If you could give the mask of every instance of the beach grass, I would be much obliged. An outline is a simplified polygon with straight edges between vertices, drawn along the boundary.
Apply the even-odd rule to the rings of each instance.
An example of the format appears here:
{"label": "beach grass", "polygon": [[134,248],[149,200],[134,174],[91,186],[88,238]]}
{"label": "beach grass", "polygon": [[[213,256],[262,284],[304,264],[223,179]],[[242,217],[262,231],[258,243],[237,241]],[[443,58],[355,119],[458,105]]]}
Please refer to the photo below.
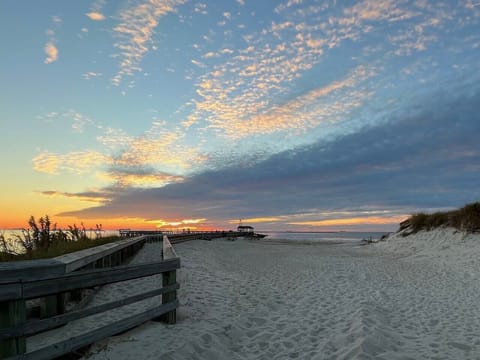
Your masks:
{"label": "beach grass", "polygon": [[[29,229],[22,229],[22,235],[15,234],[12,238],[5,238],[5,234],[0,234],[0,261],[12,261],[42,259],[54,257],[119,240],[119,236],[100,237],[96,239],[91,239],[87,237],[84,226],[78,227],[74,224],[73,226],[68,226],[68,230],[57,229],[57,225],[53,223],[47,214],[36,221],[32,215],[28,221]],[[97,226],[98,234],[101,234],[101,228]]]}
{"label": "beach grass", "polygon": [[[22,253],[0,252],[0,262],[9,261],[29,260],[51,258],[73,252],[101,245],[119,240],[119,236],[109,236],[104,238],[94,239],[84,238],[84,239],[68,241],[55,241],[47,248],[40,248],[34,249],[30,252],[26,253]],[[4,235],[0,235],[0,241],[4,241]]]}
{"label": "beach grass", "polygon": [[474,202],[466,205],[462,208],[446,212],[436,212],[431,214],[421,213],[416,213],[400,224],[400,231],[408,229],[411,230],[405,233],[407,234],[416,233],[422,230],[431,230],[443,227],[452,227],[456,229],[470,233],[480,232],[480,202]]}

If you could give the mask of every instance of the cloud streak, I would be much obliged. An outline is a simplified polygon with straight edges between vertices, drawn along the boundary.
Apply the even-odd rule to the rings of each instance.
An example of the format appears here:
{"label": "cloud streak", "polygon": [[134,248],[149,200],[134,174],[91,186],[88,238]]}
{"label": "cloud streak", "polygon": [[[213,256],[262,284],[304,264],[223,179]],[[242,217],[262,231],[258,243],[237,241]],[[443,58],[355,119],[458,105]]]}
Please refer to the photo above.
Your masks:
{"label": "cloud streak", "polygon": [[44,61],[45,64],[50,64],[57,61],[59,55],[59,51],[56,45],[55,29],[59,27],[62,21],[62,19],[58,16],[53,16],[52,19],[54,29],[50,29],[46,31],[46,33],[48,38],[47,42],[44,47],[44,50],[46,57]]}
{"label": "cloud streak", "polygon": [[64,192],[53,190],[47,191],[40,191],[39,193],[42,195],[52,197],[64,197],[77,199],[83,201],[98,203],[104,203],[112,197],[112,193],[105,191],[89,191],[76,193],[68,192]]}
{"label": "cloud streak", "polygon": [[66,154],[58,154],[50,152],[41,152],[34,157],[32,161],[34,170],[40,172],[54,175],[63,172],[78,174],[83,174],[89,172],[100,164],[107,164],[112,162],[111,158],[97,151],[79,151],[75,152],[71,152]]}
{"label": "cloud streak", "polygon": [[45,46],[44,50],[46,55],[45,61],[45,64],[50,64],[58,60],[58,54],[59,52],[57,48],[54,44],[53,42],[48,42]]}
{"label": "cloud streak", "polygon": [[141,72],[141,61],[150,49],[153,33],[159,22],[160,18],[170,13],[174,12],[176,7],[184,3],[184,0],[147,0],[124,10],[119,14],[120,24],[113,29],[117,36],[118,40],[114,45],[120,52],[116,56],[120,59],[119,70],[112,80],[113,84],[119,86],[125,77],[131,77],[137,72]]}
{"label": "cloud streak", "polygon": [[105,16],[102,13],[98,12],[90,12],[85,14],[87,17],[94,21],[100,21],[105,20]]}

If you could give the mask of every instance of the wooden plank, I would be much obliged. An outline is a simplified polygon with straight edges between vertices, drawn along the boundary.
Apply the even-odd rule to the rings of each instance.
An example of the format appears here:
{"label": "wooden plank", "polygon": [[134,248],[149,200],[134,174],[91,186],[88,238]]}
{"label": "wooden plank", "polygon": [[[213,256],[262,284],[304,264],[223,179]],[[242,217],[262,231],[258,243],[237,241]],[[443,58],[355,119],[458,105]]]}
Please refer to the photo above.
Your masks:
{"label": "wooden plank", "polygon": [[67,340],[18,356],[10,357],[4,360],[48,360],[68,353],[103,339],[123,332],[139,325],[153,318],[157,317],[178,307],[178,301],[161,305],[155,308],[149,309],[141,313],[133,315],[129,317],[116,322],[71,338]]}
{"label": "wooden plank", "polygon": [[[26,309],[25,300],[14,300],[16,301],[0,302],[0,328],[3,328],[11,326],[15,326],[26,322]],[[26,353],[26,342],[25,337],[19,336],[5,340],[0,341],[0,358],[2,358],[14,355]]]}
{"label": "wooden plank", "polygon": [[62,275],[65,271],[65,264],[53,259],[41,259],[37,260],[18,261],[8,262],[0,262],[0,284],[13,283],[21,281],[27,281],[51,277],[57,275]]}
{"label": "wooden plank", "polygon": [[46,296],[68,291],[96,286],[153,275],[176,269],[180,267],[180,259],[176,258],[158,262],[135,265],[120,266],[115,268],[99,269],[71,273],[60,277],[23,283],[23,297],[27,299]]}
{"label": "wooden plank", "polygon": [[58,315],[57,308],[58,310],[58,301],[57,294],[55,294],[42,298],[40,304],[40,315],[42,318],[46,318]]}
{"label": "wooden plank", "polygon": [[22,288],[22,284],[20,283],[15,283],[11,284],[0,284],[0,301],[4,301],[16,299],[21,299],[23,294]]}
{"label": "wooden plank", "polygon": [[[162,277],[163,277],[162,281],[163,281],[162,285],[165,286],[171,285],[176,283],[176,271],[171,271],[169,272],[163,273]],[[164,321],[168,324],[176,324],[176,310],[174,309],[162,316],[160,320]],[[177,300],[176,291],[172,291],[162,295],[162,304],[166,304]]]}
{"label": "wooden plank", "polygon": [[48,318],[65,313],[65,293],[60,293],[58,294],[50,295],[46,297],[41,299],[40,308],[40,318]]}
{"label": "wooden plank", "polygon": [[163,259],[165,260],[174,258],[178,258],[177,253],[176,255],[175,251],[168,238],[165,234],[163,237]]}
{"label": "wooden plank", "polygon": [[143,293],[134,295],[123,299],[92,307],[80,310],[74,311],[61,315],[46,319],[33,321],[14,327],[0,329],[0,340],[18,336],[28,336],[58,327],[72,321],[113,309],[166,293],[180,289],[180,284],[175,283],[175,284],[164,287]]}
{"label": "wooden plank", "polygon": [[56,261],[64,264],[66,273],[72,272],[85,266],[91,263],[99,260],[107,256],[118,252],[125,248],[135,244],[145,242],[145,236],[139,236],[141,237],[123,239],[115,242],[102,245],[78,251],[73,253],[67,254],[54,258]]}

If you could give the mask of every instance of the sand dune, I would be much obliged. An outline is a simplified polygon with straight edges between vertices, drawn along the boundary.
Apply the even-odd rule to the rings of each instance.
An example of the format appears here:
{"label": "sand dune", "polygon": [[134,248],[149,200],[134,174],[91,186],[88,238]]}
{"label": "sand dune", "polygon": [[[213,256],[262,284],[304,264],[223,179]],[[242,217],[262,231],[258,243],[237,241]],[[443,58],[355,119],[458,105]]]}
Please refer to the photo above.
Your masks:
{"label": "sand dune", "polygon": [[331,245],[297,245],[289,243],[239,240],[233,242],[224,240],[187,242],[175,246],[184,266],[178,273],[181,307],[178,311],[178,323],[174,325],[150,322],[129,332],[94,345],[89,359],[337,359],[480,359],[480,264],[480,238],[442,230],[407,238],[398,238],[373,246]]}

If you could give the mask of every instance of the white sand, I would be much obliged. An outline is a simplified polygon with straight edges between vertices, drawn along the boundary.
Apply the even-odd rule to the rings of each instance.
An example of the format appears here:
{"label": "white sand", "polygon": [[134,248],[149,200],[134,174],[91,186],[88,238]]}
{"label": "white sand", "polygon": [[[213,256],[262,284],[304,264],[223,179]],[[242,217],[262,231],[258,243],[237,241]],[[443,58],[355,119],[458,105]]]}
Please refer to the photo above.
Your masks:
{"label": "white sand", "polygon": [[150,322],[129,332],[94,345],[90,359],[363,359],[480,359],[480,236],[466,236],[447,229],[405,238],[398,237],[374,246],[308,245],[262,241],[195,241],[175,245],[176,250],[182,261],[182,269],[178,271],[180,308],[178,312],[178,322],[174,325]]}

